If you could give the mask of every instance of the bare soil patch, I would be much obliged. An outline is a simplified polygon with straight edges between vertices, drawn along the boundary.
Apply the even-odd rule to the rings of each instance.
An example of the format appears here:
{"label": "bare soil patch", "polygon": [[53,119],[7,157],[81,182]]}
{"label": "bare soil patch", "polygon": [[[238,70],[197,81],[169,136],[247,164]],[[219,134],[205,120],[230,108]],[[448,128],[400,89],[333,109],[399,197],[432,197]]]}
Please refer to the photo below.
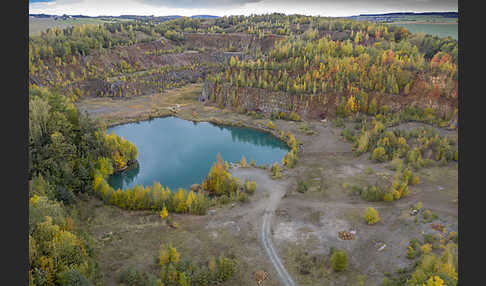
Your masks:
{"label": "bare soil patch", "polygon": [[[338,128],[317,121],[305,122],[315,133],[311,136],[301,129],[302,122],[274,120],[276,128],[285,132],[290,131],[304,145],[304,150],[299,156],[299,162],[294,169],[284,169],[282,179],[272,180],[267,169],[243,168],[232,170],[233,175],[243,181],[248,178],[257,182],[257,190],[248,203],[216,209],[216,214],[203,216],[173,215],[180,228],[172,229],[163,224],[157,214],[149,212],[130,212],[103,205],[97,199],[89,199],[82,203],[84,216],[91,217],[90,228],[97,240],[96,245],[108,285],[115,285],[114,275],[123,265],[133,265],[156,274],[155,257],[161,242],[172,241],[182,255],[182,259],[204,260],[210,255],[233,255],[239,259],[240,269],[238,275],[224,285],[254,285],[252,273],[260,268],[270,273],[270,280],[265,281],[263,285],[281,285],[278,276],[261,243],[259,234],[265,210],[269,207],[274,210],[270,226],[270,237],[281,260],[297,285],[365,285],[379,285],[383,280],[384,274],[412,264],[406,257],[405,250],[411,238],[422,239],[424,233],[439,234],[429,224],[436,223],[443,225],[450,231],[457,231],[457,182],[458,178],[457,163],[423,169],[418,172],[420,183],[409,187],[410,195],[392,203],[363,201],[359,196],[351,196],[342,184],[365,184],[392,177],[395,172],[386,165],[370,162],[368,153],[358,157],[351,152],[351,144],[344,141]],[[117,124],[171,114],[187,120],[229,123],[256,128],[264,129],[269,119],[253,119],[248,116],[204,105],[196,101],[199,85],[192,85],[166,93],[126,100],[96,99],[84,100],[77,104],[81,110],[85,110],[92,116],[108,120],[108,124]],[[331,247],[345,249],[348,254],[348,269],[337,274],[331,270],[328,259]],[[429,222],[423,222],[420,214],[415,217],[410,215],[411,206],[420,201],[428,209],[437,214],[437,218]],[[363,218],[364,210],[370,206],[378,210],[381,220],[376,225],[367,225]],[[310,187],[306,193],[296,192],[297,178],[306,181]],[[342,231],[355,231],[353,240],[341,240],[337,234]],[[101,237],[113,231],[113,240],[103,241]],[[406,124],[397,128],[415,128],[414,124]],[[178,105],[175,112],[165,110]],[[307,270],[302,268],[308,261],[310,266]]]}

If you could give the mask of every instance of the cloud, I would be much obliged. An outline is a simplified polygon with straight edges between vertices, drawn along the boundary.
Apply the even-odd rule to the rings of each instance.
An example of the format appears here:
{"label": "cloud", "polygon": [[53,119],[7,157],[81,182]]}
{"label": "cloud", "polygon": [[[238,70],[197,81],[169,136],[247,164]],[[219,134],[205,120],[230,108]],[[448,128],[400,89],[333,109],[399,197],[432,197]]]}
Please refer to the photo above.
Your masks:
{"label": "cloud", "polygon": [[30,0],[29,13],[41,13],[62,15],[67,14],[71,15],[80,14],[92,16],[105,15],[155,15],[159,16],[170,15],[176,15],[189,16],[199,14],[206,14],[222,16],[227,15],[241,15],[260,14],[277,12],[288,14],[296,14],[330,16],[348,16],[352,15],[397,12],[420,12],[443,11],[457,11],[457,0],[335,0],[233,0],[215,0],[211,1],[195,0],[53,0],[49,2],[38,2],[46,0]]}
{"label": "cloud", "polygon": [[145,4],[162,7],[175,8],[183,8],[187,9],[202,8],[214,8],[219,9],[240,7],[246,4],[262,2],[264,0],[214,0],[210,1],[198,0],[134,0],[136,1]]}

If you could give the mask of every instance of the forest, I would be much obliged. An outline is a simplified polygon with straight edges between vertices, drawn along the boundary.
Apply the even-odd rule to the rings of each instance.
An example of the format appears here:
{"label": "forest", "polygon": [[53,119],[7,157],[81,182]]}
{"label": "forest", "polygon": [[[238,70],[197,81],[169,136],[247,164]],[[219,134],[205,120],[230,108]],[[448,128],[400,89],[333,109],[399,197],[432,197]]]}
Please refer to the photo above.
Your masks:
{"label": "forest", "polygon": [[[458,93],[458,42],[453,39],[410,33],[404,28],[365,21],[273,13],[264,15],[232,16],[209,19],[183,17],[161,23],[140,20],[49,29],[29,39],[29,285],[103,285],[103,278],[93,248],[93,239],[79,220],[77,201],[81,194],[96,197],[107,204],[128,210],[151,210],[170,220],[171,214],[205,215],[208,209],[235,201],[246,202],[258,187],[254,181],[242,182],[231,176],[227,162],[218,156],[208,175],[201,184],[204,191],[196,192],[184,189],[171,190],[158,181],[151,186],[136,186],[127,190],[114,189],[106,182],[109,175],[137,165],[137,146],[114,134],[107,134],[105,124],[78,111],[74,104],[85,97],[132,97],[152,94],[198,82],[207,85],[210,103],[259,118],[299,122],[311,115],[304,110],[318,109],[332,99],[330,116],[344,126],[344,120],[356,122],[356,128],[344,127],[341,134],[351,143],[356,156],[367,153],[373,162],[392,162],[396,172],[393,183],[353,187],[353,193],[368,201],[392,202],[408,196],[408,186],[418,185],[419,179],[415,172],[426,166],[444,165],[458,159],[458,143],[428,128],[409,131],[387,129],[404,122],[424,122],[435,126],[455,128]],[[120,275],[120,281],[137,285],[206,285],[227,280],[238,271],[235,262],[223,256],[210,258],[206,265],[195,265],[179,262],[179,253],[170,245],[163,245],[158,258],[160,277],[148,277],[129,269]],[[443,252],[439,256],[416,243],[410,247],[420,258],[415,271],[406,281],[406,286],[425,282],[434,273],[440,268],[441,279],[457,283],[457,273],[453,266],[456,245],[443,243]],[[293,134],[277,130],[273,121],[266,121],[266,129],[277,134],[291,148],[282,161],[269,167],[274,179],[282,178],[282,167],[295,167],[299,158],[299,143]],[[247,102],[254,91],[265,97],[276,96],[278,102],[291,97],[284,107],[265,111],[261,99]],[[450,108],[443,111],[423,102],[439,103]],[[382,285],[402,283],[387,278]],[[248,166],[244,156],[239,165]],[[238,137],[245,138],[243,131]]]}

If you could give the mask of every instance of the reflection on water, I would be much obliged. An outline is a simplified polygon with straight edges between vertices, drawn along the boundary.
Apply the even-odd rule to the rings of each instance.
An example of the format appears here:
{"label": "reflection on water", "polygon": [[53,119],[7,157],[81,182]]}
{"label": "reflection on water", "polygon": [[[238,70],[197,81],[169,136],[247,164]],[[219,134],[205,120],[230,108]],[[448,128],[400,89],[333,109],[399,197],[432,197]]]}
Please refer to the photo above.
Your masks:
{"label": "reflection on water", "polygon": [[222,126],[204,122],[193,122],[171,117],[167,117],[136,123],[130,123],[111,128],[107,131],[123,137],[136,145],[139,152],[138,159],[139,163],[138,167],[110,177],[108,181],[111,186],[115,188],[125,189],[138,185],[152,185],[154,181],[158,181],[164,186],[168,186],[173,190],[181,187],[186,188],[195,183],[200,183],[207,174],[218,153],[227,161],[234,162],[239,161],[244,154],[248,162],[253,159],[259,165],[271,164],[277,161],[281,161],[288,149],[285,143],[268,133],[252,129],[240,127]]}
{"label": "reflection on water", "polygon": [[121,189],[122,189],[124,185],[132,185],[132,184],[139,173],[140,171],[140,167],[138,164],[137,166],[129,169],[123,172],[119,175],[114,176],[110,176],[108,179],[108,183],[116,190],[120,188]]}
{"label": "reflection on water", "polygon": [[283,146],[287,146],[281,140],[273,136],[255,136],[255,130],[248,128],[238,127],[224,126],[220,126],[213,124],[212,125],[217,127],[223,130],[228,130],[231,134],[233,142],[247,142],[259,146],[268,146],[272,148],[280,148]]}

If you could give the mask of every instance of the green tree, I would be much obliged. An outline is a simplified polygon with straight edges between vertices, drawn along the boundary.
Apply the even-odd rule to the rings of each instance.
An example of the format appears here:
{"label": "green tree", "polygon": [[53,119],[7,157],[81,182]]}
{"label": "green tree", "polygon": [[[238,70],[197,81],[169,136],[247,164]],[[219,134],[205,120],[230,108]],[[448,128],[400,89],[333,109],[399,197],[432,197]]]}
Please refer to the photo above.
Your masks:
{"label": "green tree", "polygon": [[377,103],[376,98],[373,98],[370,103],[368,109],[368,114],[372,115],[376,115],[377,113]]}
{"label": "green tree", "polygon": [[338,249],[333,252],[331,256],[330,261],[331,266],[334,270],[334,271],[338,272],[343,270],[346,269],[347,265],[347,253],[344,251],[346,250]]}

